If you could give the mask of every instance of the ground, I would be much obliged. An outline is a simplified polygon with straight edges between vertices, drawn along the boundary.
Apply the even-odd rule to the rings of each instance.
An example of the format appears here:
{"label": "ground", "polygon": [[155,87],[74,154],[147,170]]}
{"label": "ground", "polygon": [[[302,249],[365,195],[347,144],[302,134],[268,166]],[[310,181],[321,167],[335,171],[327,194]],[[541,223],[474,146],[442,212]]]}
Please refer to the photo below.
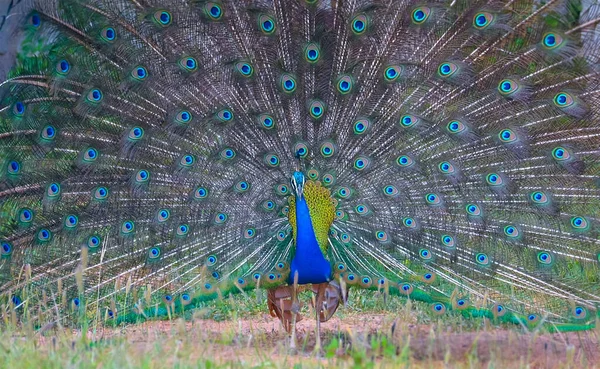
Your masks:
{"label": "ground", "polygon": [[315,355],[315,321],[307,318],[298,324],[298,352],[290,352],[288,337],[277,320],[265,314],[254,314],[249,317],[220,321],[196,318],[189,320],[156,321],[114,328],[100,326],[89,330],[86,338],[82,339],[81,330],[55,328],[42,333],[11,332],[12,346],[8,345],[5,331],[0,346],[0,367],[39,368],[84,368],[91,367],[114,368],[212,368],[216,367],[251,368],[311,368],[315,367],[366,368],[392,367],[423,368],[600,368],[600,349],[597,332],[554,334],[527,333],[522,330],[484,324],[476,331],[461,330],[460,325],[449,325],[445,323],[415,324],[411,312],[343,313],[323,325],[323,348],[320,358]]}

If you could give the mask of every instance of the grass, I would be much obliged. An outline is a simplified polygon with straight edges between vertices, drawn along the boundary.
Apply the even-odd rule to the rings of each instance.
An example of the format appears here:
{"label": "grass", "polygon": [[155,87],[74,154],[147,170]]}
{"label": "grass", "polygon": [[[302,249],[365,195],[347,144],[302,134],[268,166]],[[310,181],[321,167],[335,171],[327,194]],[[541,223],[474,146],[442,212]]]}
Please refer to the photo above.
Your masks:
{"label": "grass", "polygon": [[298,350],[290,353],[289,340],[278,320],[268,316],[263,293],[231,296],[203,305],[187,320],[176,319],[110,327],[101,323],[78,329],[55,326],[37,331],[22,325],[9,323],[0,334],[0,367],[13,368],[285,368],[310,368],[323,367],[358,368],[600,368],[600,352],[597,332],[558,334],[551,335],[528,331],[522,327],[495,327],[488,320],[468,319],[450,313],[440,317],[432,313],[428,305],[397,298],[386,298],[370,291],[352,291],[348,304],[340,308],[332,320],[322,325],[323,349],[319,358],[315,354],[315,324],[308,301],[310,295],[304,295],[303,319],[298,325]]}

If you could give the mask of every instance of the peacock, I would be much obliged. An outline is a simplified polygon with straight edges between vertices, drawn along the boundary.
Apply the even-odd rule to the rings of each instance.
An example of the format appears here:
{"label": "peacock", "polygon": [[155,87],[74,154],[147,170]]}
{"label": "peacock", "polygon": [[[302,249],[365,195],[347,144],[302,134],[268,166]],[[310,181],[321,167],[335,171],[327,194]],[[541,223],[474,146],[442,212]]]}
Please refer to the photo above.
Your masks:
{"label": "peacock", "polygon": [[183,314],[209,300],[254,289],[266,290],[268,309],[292,334],[300,312],[299,292],[312,290],[316,325],[329,320],[355,289],[368,289],[429,304],[434,315],[450,314],[551,331],[586,330],[596,327],[600,290],[600,4],[575,0],[446,1],[376,0],[38,0],[23,21],[22,31],[29,40],[41,40],[48,48],[19,62],[1,86],[6,93],[0,105],[0,290],[3,311],[39,327],[51,320],[64,324],[98,317],[118,325]]}

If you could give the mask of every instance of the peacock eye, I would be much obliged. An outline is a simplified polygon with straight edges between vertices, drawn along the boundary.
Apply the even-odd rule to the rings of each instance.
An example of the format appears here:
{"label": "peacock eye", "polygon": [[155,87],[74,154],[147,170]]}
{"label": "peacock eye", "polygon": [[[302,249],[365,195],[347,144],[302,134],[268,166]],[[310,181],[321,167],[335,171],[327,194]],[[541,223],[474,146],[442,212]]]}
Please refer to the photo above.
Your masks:
{"label": "peacock eye", "polygon": [[351,27],[352,31],[355,35],[361,35],[365,33],[367,29],[368,25],[368,19],[366,15],[364,14],[360,14],[353,18],[353,19],[351,23]]}
{"label": "peacock eye", "polygon": [[265,35],[270,35],[274,33],[276,28],[276,23],[273,17],[270,16],[265,14],[263,14],[259,16],[258,21],[259,27],[262,33],[267,34]]}
{"label": "peacock eye", "polygon": [[215,3],[211,2],[209,2],[204,5],[204,11],[206,15],[209,19],[213,21],[217,21],[221,19],[223,16],[223,10],[220,4]]}
{"label": "peacock eye", "polygon": [[418,7],[413,10],[411,20],[412,18],[412,22],[418,25],[425,23],[429,17],[431,13],[431,9],[427,7]]}

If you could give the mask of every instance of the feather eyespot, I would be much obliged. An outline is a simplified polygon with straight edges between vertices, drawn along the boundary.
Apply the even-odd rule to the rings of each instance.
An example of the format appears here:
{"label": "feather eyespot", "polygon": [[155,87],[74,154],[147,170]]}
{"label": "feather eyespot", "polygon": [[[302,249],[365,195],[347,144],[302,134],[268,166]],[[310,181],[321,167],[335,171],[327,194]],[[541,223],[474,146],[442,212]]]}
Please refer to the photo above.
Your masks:
{"label": "feather eyespot", "polygon": [[467,129],[466,125],[461,122],[457,120],[453,120],[448,123],[446,127],[449,133],[456,134],[460,133],[466,130]]}
{"label": "feather eyespot", "polygon": [[403,115],[400,119],[400,123],[401,127],[406,128],[414,127],[415,126],[420,122],[420,118],[417,117],[413,115],[407,114]]}
{"label": "feather eyespot", "polygon": [[95,148],[90,148],[92,147],[85,149],[83,152],[83,161],[89,163],[95,162],[98,159],[99,153]]}
{"label": "feather eyespot", "polygon": [[60,75],[64,75],[68,74],[71,68],[71,66],[69,62],[65,59],[61,59],[56,65],[56,72],[60,74]]}
{"label": "feather eyespot", "polygon": [[481,214],[481,209],[478,205],[474,204],[467,204],[465,208],[468,215],[473,216],[480,216]]}
{"label": "feather eyespot", "polygon": [[215,223],[218,224],[223,224],[227,221],[228,217],[227,214],[223,213],[217,213],[214,218]]}
{"label": "feather eyespot", "polygon": [[552,32],[548,32],[543,35],[543,44],[544,48],[551,50],[553,50],[559,47],[563,44],[564,40],[564,38],[559,34]]}
{"label": "feather eyespot", "polygon": [[284,231],[279,231],[277,234],[277,240],[281,242],[285,240],[287,237],[287,233]]}
{"label": "feather eyespot", "polygon": [[324,174],[322,178],[323,184],[327,187],[331,186],[335,184],[335,177],[333,174],[327,173],[325,174]]}
{"label": "feather eyespot", "polygon": [[131,71],[131,76],[135,79],[139,81],[141,81],[145,80],[148,76],[148,72],[146,68],[142,66],[138,66]]}
{"label": "feather eyespot", "polygon": [[131,141],[138,141],[142,139],[144,134],[144,132],[143,128],[139,127],[135,126],[137,127],[133,127],[129,132],[128,137]]}
{"label": "feather eyespot", "polygon": [[19,101],[15,103],[14,104],[12,110],[15,116],[20,117],[22,117],[24,114],[26,110],[26,106],[23,102]]}
{"label": "feather eyespot", "polygon": [[7,169],[7,173],[10,175],[17,175],[21,172],[22,168],[21,164],[18,161],[12,160],[8,162]]}
{"label": "feather eyespot", "polygon": [[455,241],[453,237],[449,235],[442,235],[441,238],[442,243],[445,247],[450,248],[454,248],[455,246]]}
{"label": "feather eyespot", "polygon": [[479,12],[474,16],[473,21],[473,25],[476,29],[481,30],[482,30],[490,26],[490,25],[494,20],[494,16],[492,13],[486,12]]}
{"label": "feather eyespot", "polygon": [[371,161],[370,163],[370,159],[364,156],[360,156],[356,158],[354,162],[354,168],[359,171],[362,171],[368,168],[369,168]]}
{"label": "feather eyespot", "polygon": [[244,77],[250,77],[252,76],[254,72],[254,68],[253,67],[250,63],[246,62],[239,62],[235,64],[235,66],[236,70]]}
{"label": "feather eyespot", "polygon": [[428,261],[432,259],[433,257],[433,255],[431,251],[423,248],[419,250],[419,257],[424,260]]}
{"label": "feather eyespot", "polygon": [[160,223],[166,222],[170,217],[170,211],[167,209],[160,209],[157,213],[156,220]]}
{"label": "feather eyespot", "polygon": [[537,258],[538,262],[545,265],[549,265],[553,263],[553,259],[551,254],[547,252],[543,251],[539,252],[538,251]]}
{"label": "feather eyespot", "polygon": [[575,319],[585,319],[587,316],[587,309],[581,306],[577,306],[572,309],[572,314]]}
{"label": "feather eyespot", "polygon": [[171,13],[165,10],[160,10],[156,12],[155,12],[153,16],[154,20],[158,25],[162,26],[166,26],[170,25],[172,21],[172,17]]}
{"label": "feather eyespot", "polygon": [[413,292],[414,288],[410,283],[400,283],[399,286],[399,292],[404,295],[407,296],[411,296],[409,295]]}
{"label": "feather eyespot", "polygon": [[51,241],[52,237],[52,232],[44,227],[37,232],[37,240],[40,242],[47,242]]}
{"label": "feather eyespot", "polygon": [[23,208],[19,210],[18,218],[19,222],[24,225],[28,225],[31,224],[34,218],[34,213],[32,209],[28,208]]}
{"label": "feather eyespot", "polygon": [[513,142],[517,140],[517,136],[515,132],[510,129],[503,129],[498,135],[500,140],[505,143],[509,143]]}
{"label": "feather eyespot", "polygon": [[41,129],[40,136],[44,141],[53,141],[56,136],[56,132],[57,132],[55,127],[51,125],[48,125]]}
{"label": "feather eyespot", "polygon": [[371,211],[367,205],[363,204],[360,204],[355,207],[355,209],[356,213],[360,215],[369,215]]}
{"label": "feather eyespot", "polygon": [[335,152],[335,148],[334,143],[330,141],[325,141],[321,146],[320,151],[321,155],[325,158],[329,158],[333,156]]}
{"label": "feather eyespot", "polygon": [[179,65],[184,71],[189,72],[195,72],[198,68],[198,63],[197,61],[194,57],[188,56],[180,59],[178,63]]}
{"label": "feather eyespot", "polygon": [[414,160],[410,157],[407,155],[401,155],[403,156],[399,156],[396,161],[399,166],[405,168],[410,167],[414,164]]}
{"label": "feather eyespot", "polygon": [[486,183],[491,186],[501,186],[503,183],[504,182],[502,177],[500,174],[496,173],[490,173],[486,175],[485,180],[486,178]]}
{"label": "feather eyespot", "polygon": [[319,100],[313,100],[309,105],[309,112],[310,116],[314,119],[319,119],[323,117],[325,110],[325,106],[323,102]]}
{"label": "feather eyespot", "polygon": [[425,199],[427,204],[433,206],[437,206],[442,204],[442,200],[440,196],[437,194],[433,193],[429,193],[425,195]]}
{"label": "feather eyespot", "polygon": [[161,250],[160,248],[155,246],[155,247],[150,248],[148,252],[148,257],[151,259],[157,259],[159,258],[161,254]]}
{"label": "feather eyespot", "polygon": [[446,174],[451,174],[455,172],[455,168],[454,167],[450,162],[445,161],[440,163],[439,162],[438,168],[441,173]]}
{"label": "feather eyespot", "polygon": [[263,210],[267,211],[271,211],[275,209],[275,204],[273,201],[269,200],[264,200],[261,205],[263,209]]}
{"label": "feather eyespot", "polygon": [[402,75],[403,71],[403,67],[400,65],[388,65],[384,70],[384,80],[389,83],[394,82]]}
{"label": "feather eyespot", "polygon": [[94,103],[99,103],[103,98],[103,94],[100,90],[96,88],[89,91],[86,98],[87,98],[87,101]]}
{"label": "feather eyespot", "polygon": [[272,153],[264,156],[264,161],[267,166],[274,168],[278,166],[279,166],[280,162],[279,158],[276,154]]}
{"label": "feather eyespot", "polygon": [[304,50],[304,56],[306,61],[312,64],[316,63],[319,61],[320,57],[321,54],[319,45],[313,42],[312,42],[308,44],[307,45]]}
{"label": "feather eyespot", "polygon": [[397,196],[399,192],[397,188],[395,186],[391,185],[388,185],[384,187],[383,190],[384,195],[389,197],[393,197]]}
{"label": "feather eyespot", "polygon": [[111,43],[115,41],[117,37],[117,33],[115,29],[112,27],[106,27],[101,30],[100,35],[101,39],[106,42]]}
{"label": "feather eyespot", "polygon": [[95,249],[101,244],[102,240],[100,236],[96,235],[92,235],[88,237],[86,244],[87,247],[93,250],[94,249]]}
{"label": "feather eyespot", "polygon": [[403,225],[408,228],[415,228],[417,224],[417,223],[414,218],[410,217],[406,217],[404,218],[403,219]]}
{"label": "feather eyespot", "polygon": [[211,266],[215,265],[217,261],[217,257],[214,255],[209,255],[206,260],[206,264],[207,266]]}
{"label": "feather eyespot", "polygon": [[497,318],[501,317],[505,315],[507,311],[505,307],[501,304],[496,303],[492,308],[492,312],[495,318]]}
{"label": "feather eyespot", "polygon": [[176,229],[176,235],[180,237],[185,236],[189,233],[189,225],[185,224],[180,224]]}
{"label": "feather eyespot", "polygon": [[412,22],[418,25],[425,23],[431,14],[431,9],[427,7],[418,7],[418,8],[413,9],[411,18]]}
{"label": "feather eyespot", "polygon": [[311,180],[315,180],[316,181],[319,177],[320,174],[318,170],[314,168],[312,168],[307,172],[308,176]]}
{"label": "feather eyespot", "polygon": [[490,263],[489,257],[484,253],[479,253],[475,255],[475,261],[480,265],[484,266],[488,266]]}
{"label": "feather eyespot", "polygon": [[503,231],[505,235],[506,236],[512,239],[514,239],[519,238],[521,234],[520,233],[519,229],[516,226],[512,225],[508,225],[504,227]]}
{"label": "feather eyespot", "polygon": [[244,230],[243,234],[244,238],[249,239],[254,238],[254,237],[256,234],[256,230],[253,228],[248,228]]}
{"label": "feather eyespot", "polygon": [[234,158],[236,155],[235,151],[231,148],[225,148],[220,152],[220,156],[224,159],[226,160],[230,160]]}
{"label": "feather eyespot", "polygon": [[250,184],[246,181],[238,181],[234,186],[234,190],[237,192],[241,193],[245,192],[250,189]]}
{"label": "feather eyespot", "polygon": [[575,100],[571,94],[564,92],[559,92],[554,96],[553,101],[556,106],[560,108],[565,108],[570,106],[574,104]]}
{"label": "feather eyespot", "polygon": [[538,191],[534,191],[536,192],[532,192],[530,196],[531,201],[536,204],[544,204],[548,202],[548,198],[547,196],[544,192]]}
{"label": "feather eyespot", "polygon": [[261,14],[258,18],[258,22],[261,32],[267,35],[271,35],[275,32],[276,28],[276,23],[273,17],[270,16],[265,14]]}
{"label": "feather eyespot", "polygon": [[150,179],[150,172],[142,169],[143,170],[140,170],[136,173],[135,178],[136,183],[140,184],[147,183]]}
{"label": "feather eyespot", "polygon": [[67,215],[64,220],[64,226],[69,229],[73,229],[74,228],[78,225],[79,221],[78,217],[76,215],[70,214],[72,215]]}
{"label": "feather eyespot", "polygon": [[576,230],[585,230],[589,228],[589,223],[586,218],[579,216],[576,216],[572,217],[570,222],[572,227]]}
{"label": "feather eyespot", "polygon": [[359,135],[364,134],[369,128],[371,124],[369,120],[365,118],[361,118],[354,122],[353,128],[354,134]]}
{"label": "feather eyespot", "polygon": [[285,184],[280,184],[275,187],[275,189],[276,193],[281,196],[285,196],[289,194],[289,187]]}
{"label": "feather eyespot", "polygon": [[498,85],[498,90],[500,94],[506,97],[508,97],[512,95],[518,91],[520,87],[519,83],[517,81],[510,79],[503,79]]}
{"label": "feather eyespot", "polygon": [[121,232],[124,234],[129,234],[133,233],[135,229],[135,225],[133,221],[126,221],[122,223],[121,228]]}
{"label": "feather eyespot", "polygon": [[223,15],[223,11],[222,7],[218,4],[213,2],[207,2],[204,7],[204,11],[207,17],[213,21],[217,21],[221,19]]}
{"label": "feather eyespot", "polygon": [[37,13],[33,13],[29,19],[29,24],[35,28],[39,28],[41,24],[41,18],[39,14]]}
{"label": "feather eyespot", "polygon": [[360,14],[356,16],[355,16],[351,22],[351,28],[352,32],[356,35],[361,35],[365,33],[367,31],[368,27],[368,19],[366,15],[364,14]]}
{"label": "feather eyespot", "polygon": [[60,184],[56,183],[50,183],[46,188],[46,193],[47,197],[51,198],[55,198],[60,195],[61,191],[61,187]]}
{"label": "feather eyespot", "polygon": [[389,241],[389,238],[387,232],[381,230],[375,232],[376,239],[380,242],[385,243]]}
{"label": "feather eyespot", "polygon": [[231,121],[234,117],[234,114],[228,109],[221,109],[217,114],[217,119],[221,122],[227,122]]}
{"label": "feather eyespot", "polygon": [[260,125],[264,128],[268,130],[273,129],[275,126],[275,120],[271,115],[267,114],[262,114],[258,116],[258,121]]}
{"label": "feather eyespot", "polygon": [[282,89],[285,93],[289,94],[293,93],[296,89],[297,85],[295,77],[288,73],[284,73],[280,78],[280,85]]}
{"label": "feather eyespot", "polygon": [[427,272],[423,274],[421,278],[421,281],[427,284],[431,284],[435,282],[437,277],[436,278],[436,274],[432,272]]}
{"label": "feather eyespot", "polygon": [[370,287],[372,284],[372,279],[368,276],[363,276],[360,281],[361,285],[361,287],[366,288]]}
{"label": "feather eyespot", "polygon": [[458,66],[454,63],[450,62],[445,62],[441,64],[440,64],[438,68],[438,75],[441,77],[446,78],[450,77],[455,74],[458,70]]}
{"label": "feather eyespot", "polygon": [[196,160],[194,156],[190,154],[186,154],[180,159],[179,163],[182,167],[186,167],[187,168],[191,167],[195,164]]}
{"label": "feather eyespot", "polygon": [[199,187],[194,191],[194,195],[195,199],[199,200],[207,198],[208,194],[208,190],[204,187]]}
{"label": "feather eyespot", "polygon": [[175,117],[176,122],[180,124],[185,124],[189,123],[192,119],[192,114],[188,111],[183,110],[185,111],[180,111]]}
{"label": "feather eyespot", "polygon": [[560,161],[565,161],[570,159],[571,157],[569,150],[561,146],[557,146],[559,147],[555,147],[552,151],[552,155],[555,160]]}
{"label": "feather eyespot", "polygon": [[343,95],[349,94],[352,91],[354,83],[352,76],[348,75],[343,75],[337,80],[336,87],[338,92]]}
{"label": "feather eyespot", "polygon": [[444,304],[440,303],[434,303],[432,306],[432,311],[437,315],[441,315],[445,313],[446,311],[446,307]]}

